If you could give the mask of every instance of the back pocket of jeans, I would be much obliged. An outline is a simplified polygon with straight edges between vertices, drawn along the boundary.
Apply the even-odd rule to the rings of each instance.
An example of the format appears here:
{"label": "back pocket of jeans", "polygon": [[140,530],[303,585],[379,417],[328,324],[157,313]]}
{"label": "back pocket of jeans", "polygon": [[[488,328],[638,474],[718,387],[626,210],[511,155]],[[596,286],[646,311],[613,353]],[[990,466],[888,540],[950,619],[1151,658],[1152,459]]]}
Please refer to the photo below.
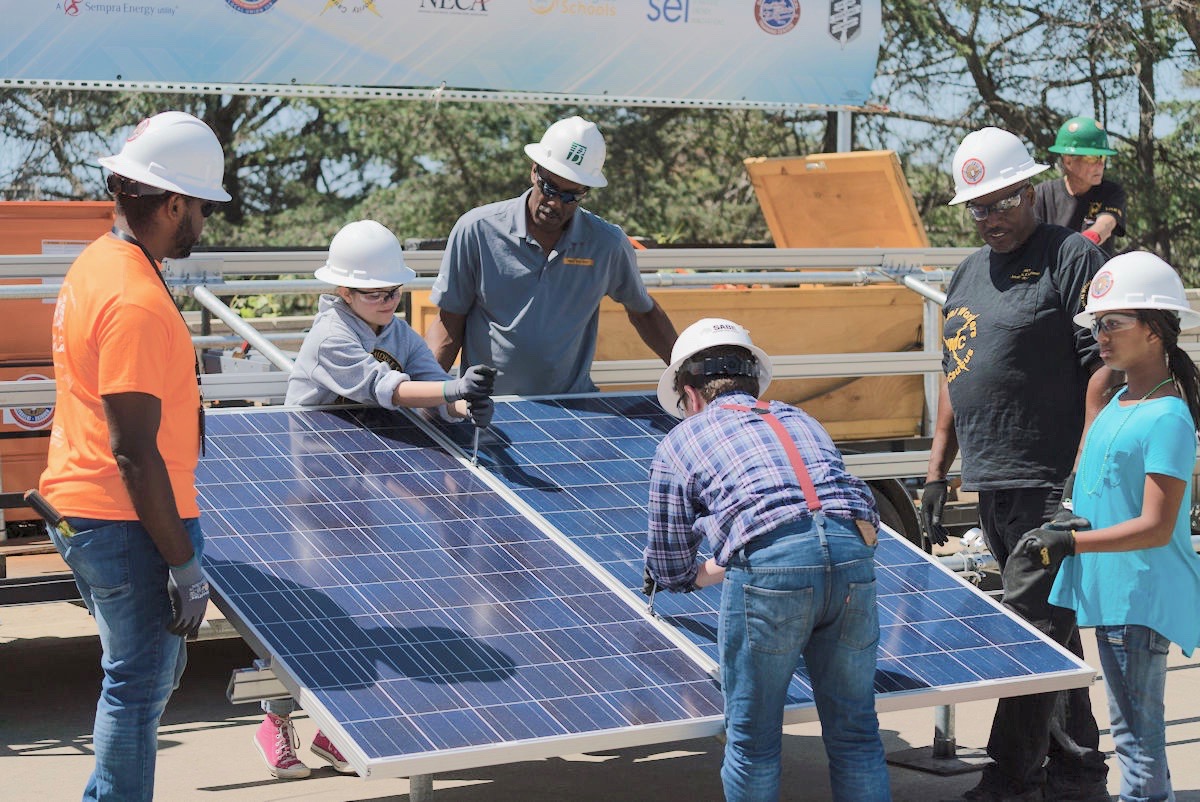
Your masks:
{"label": "back pocket of jeans", "polygon": [[744,589],[744,595],[747,635],[750,646],[756,652],[771,654],[785,654],[796,649],[798,644],[807,640],[813,624],[813,588],[805,588],[793,590],[773,590],[746,585]]}

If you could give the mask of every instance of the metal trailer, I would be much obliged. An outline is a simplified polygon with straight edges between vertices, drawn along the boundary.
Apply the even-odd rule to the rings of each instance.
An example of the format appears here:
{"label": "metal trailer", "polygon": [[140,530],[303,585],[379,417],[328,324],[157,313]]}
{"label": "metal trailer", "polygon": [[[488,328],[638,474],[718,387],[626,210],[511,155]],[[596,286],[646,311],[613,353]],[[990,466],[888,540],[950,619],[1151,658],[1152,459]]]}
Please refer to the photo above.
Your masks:
{"label": "metal trailer", "polygon": [[[974,249],[665,249],[636,252],[646,287],[707,287],[734,282],[771,286],[901,284],[923,297],[923,350],[906,352],[774,356],[775,378],[804,378],[921,375],[924,379],[925,410],[922,437],[841,443],[849,468],[870,483],[886,523],[928,551],[913,498],[929,459],[929,438],[936,415],[941,368],[940,309],[945,297],[941,289],[954,267]],[[197,253],[187,260],[167,260],[163,270],[169,286],[178,296],[189,295],[199,303],[199,334],[193,338],[198,348],[231,348],[246,341],[261,355],[256,363],[243,361],[236,372],[205,373],[202,379],[205,400],[217,403],[281,404],[292,360],[283,346],[297,346],[304,332],[268,332],[269,320],[244,319],[221,299],[237,295],[315,293],[328,288],[322,281],[289,277],[310,274],[325,261],[325,251]],[[73,258],[69,255],[0,256],[0,299],[53,299]],[[967,532],[977,520],[973,503],[949,505],[947,520],[955,534],[965,534],[962,550],[941,560],[977,583],[996,568],[980,538]],[[595,362],[592,373],[597,386],[655,385],[663,366],[655,359]],[[68,575],[65,579],[0,580],[0,604],[56,600],[77,595]],[[53,380],[0,381],[0,410],[45,408],[54,405]],[[406,260],[419,274],[406,290],[429,289],[441,260],[440,251],[407,251]],[[0,541],[0,558],[52,550],[44,538],[24,532]],[[21,505],[20,488],[0,488],[0,511]],[[224,324],[231,333],[213,333],[212,318]],[[1200,355],[1200,343],[1183,343],[1193,357]]]}

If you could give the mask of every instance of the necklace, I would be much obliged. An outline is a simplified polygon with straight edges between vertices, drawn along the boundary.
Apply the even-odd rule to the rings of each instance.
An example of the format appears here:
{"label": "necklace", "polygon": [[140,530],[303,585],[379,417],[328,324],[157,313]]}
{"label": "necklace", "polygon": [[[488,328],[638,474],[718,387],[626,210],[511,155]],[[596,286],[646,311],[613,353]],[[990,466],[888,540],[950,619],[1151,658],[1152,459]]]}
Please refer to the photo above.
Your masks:
{"label": "necklace", "polygon": [[1173,381],[1173,376],[1169,376],[1156,385],[1139,399],[1137,403],[1131,405],[1113,434],[1109,439],[1096,480],[1091,488],[1087,490],[1088,495],[1097,495],[1100,486],[1103,481],[1113,445],[1124,426],[1144,401],[1165,385]]}

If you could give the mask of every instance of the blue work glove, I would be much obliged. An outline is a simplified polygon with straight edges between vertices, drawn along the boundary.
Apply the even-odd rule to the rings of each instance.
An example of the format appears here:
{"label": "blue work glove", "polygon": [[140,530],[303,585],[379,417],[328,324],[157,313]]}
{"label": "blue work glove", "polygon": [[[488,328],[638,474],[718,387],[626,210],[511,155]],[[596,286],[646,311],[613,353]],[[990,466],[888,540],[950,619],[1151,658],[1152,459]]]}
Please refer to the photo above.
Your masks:
{"label": "blue work glove", "polygon": [[948,491],[948,483],[946,479],[927,481],[922,491],[920,506],[926,536],[932,545],[943,545],[948,541],[949,535],[948,531],[942,524],[943,511],[946,503]]}
{"label": "blue work glove", "polygon": [[448,402],[453,402],[461,399],[474,400],[489,396],[493,393],[496,369],[485,365],[476,365],[468,368],[460,378],[449,380],[443,383],[443,397]]}
{"label": "blue work glove", "polygon": [[478,428],[483,429],[489,426],[494,414],[494,403],[490,397],[485,396],[477,399],[468,400],[468,410],[472,423]]}
{"label": "blue work glove", "polygon": [[209,597],[209,586],[201,571],[198,557],[194,557],[182,565],[170,567],[167,587],[172,608],[173,618],[167,628],[172,634],[190,637],[195,637],[204,618]]}

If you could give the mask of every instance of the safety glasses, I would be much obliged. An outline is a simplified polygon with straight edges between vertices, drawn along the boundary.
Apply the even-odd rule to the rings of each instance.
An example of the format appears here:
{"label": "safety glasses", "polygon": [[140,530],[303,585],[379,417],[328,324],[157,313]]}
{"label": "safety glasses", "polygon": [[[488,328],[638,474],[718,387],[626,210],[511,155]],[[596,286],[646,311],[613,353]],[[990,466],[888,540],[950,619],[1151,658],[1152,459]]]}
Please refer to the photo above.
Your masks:
{"label": "safety glasses", "polygon": [[1105,164],[1107,156],[1101,155],[1078,155],[1073,157],[1081,163],[1090,165],[1101,164]]}
{"label": "safety glasses", "polygon": [[373,303],[389,302],[395,299],[401,291],[401,287],[397,286],[389,289],[385,289],[369,291],[355,288],[349,288],[352,292],[367,301]]}
{"label": "safety glasses", "polygon": [[984,221],[993,213],[1001,214],[1019,207],[1022,202],[1022,195],[1030,185],[1025,183],[1012,194],[988,205],[976,205],[968,203],[967,208],[974,220],[980,222]]}
{"label": "safety glasses", "polygon": [[539,168],[537,172],[539,189],[547,200],[551,200],[558,199],[565,205],[577,203],[587,195],[588,190],[574,191],[566,191],[561,189],[549,181]]}
{"label": "safety glasses", "polygon": [[1137,325],[1140,319],[1136,314],[1126,313],[1110,313],[1094,320],[1091,327],[1093,336],[1098,336],[1101,331],[1110,334],[1129,329]]}

